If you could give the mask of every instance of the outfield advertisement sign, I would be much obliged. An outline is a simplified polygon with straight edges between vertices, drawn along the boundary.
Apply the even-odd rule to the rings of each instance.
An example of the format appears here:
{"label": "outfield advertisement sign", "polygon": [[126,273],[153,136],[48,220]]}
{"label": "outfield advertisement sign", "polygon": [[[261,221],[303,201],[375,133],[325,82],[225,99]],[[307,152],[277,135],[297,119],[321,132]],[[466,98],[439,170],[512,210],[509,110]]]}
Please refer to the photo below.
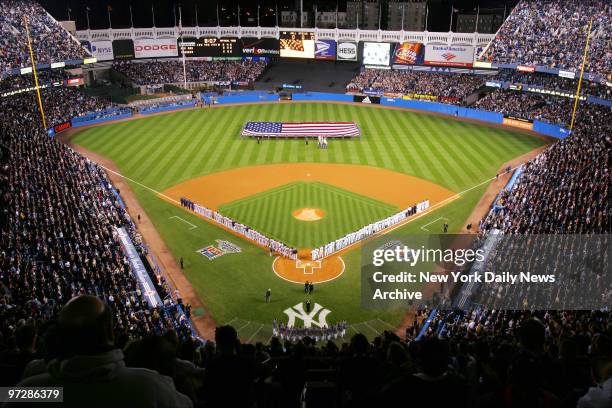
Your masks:
{"label": "outfield advertisement sign", "polygon": [[112,43],[114,58],[117,59],[134,59],[134,42],[130,39],[124,39],[122,40],[114,40]]}
{"label": "outfield advertisement sign", "polygon": [[357,61],[358,49],[357,44],[353,42],[341,41],[337,44],[337,60],[353,61]]}
{"label": "outfield advertisement sign", "polygon": [[90,43],[90,50],[94,57],[96,57],[98,61],[108,61],[114,59],[113,46],[111,41],[94,41]]}
{"label": "outfield advertisement sign", "polygon": [[393,55],[393,64],[404,65],[415,65],[423,63],[423,44],[417,43],[404,42],[396,44]]}
{"label": "outfield advertisement sign", "polygon": [[363,49],[363,65],[380,66],[390,66],[391,43],[387,43],[365,42]]}
{"label": "outfield advertisement sign", "polygon": [[529,119],[522,118],[506,115],[504,115],[502,123],[506,125],[523,129],[529,130],[533,130],[533,121]]}
{"label": "outfield advertisement sign", "polygon": [[474,58],[474,46],[443,45],[429,44],[425,48],[425,52],[424,61],[425,65],[436,65],[460,67],[472,67]]}
{"label": "outfield advertisement sign", "polygon": [[246,37],[240,39],[242,47],[242,55],[245,57],[251,56],[256,57],[260,56],[263,57],[278,57],[280,53],[279,46],[279,40],[275,38],[252,38]]}
{"label": "outfield advertisement sign", "polygon": [[353,97],[353,101],[356,102],[367,104],[380,104],[380,96],[372,96],[364,95],[366,96],[360,95],[354,95]]}
{"label": "outfield advertisement sign", "polygon": [[336,41],[332,40],[315,40],[315,59],[334,60],[336,59]]}
{"label": "outfield advertisement sign", "polygon": [[135,58],[145,58],[168,57],[178,57],[178,47],[175,39],[141,39],[139,40],[134,40],[134,50]]}

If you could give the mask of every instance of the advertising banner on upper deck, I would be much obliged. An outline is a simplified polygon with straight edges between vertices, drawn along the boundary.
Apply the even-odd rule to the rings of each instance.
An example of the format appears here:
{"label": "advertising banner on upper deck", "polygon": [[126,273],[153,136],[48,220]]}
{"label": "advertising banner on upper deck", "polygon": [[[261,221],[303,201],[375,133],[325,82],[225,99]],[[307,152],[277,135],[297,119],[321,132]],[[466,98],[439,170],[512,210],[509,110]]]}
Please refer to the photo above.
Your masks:
{"label": "advertising banner on upper deck", "polygon": [[460,67],[472,67],[474,56],[474,46],[452,45],[448,45],[428,44],[425,48],[425,52],[424,61],[425,65],[436,65]]}

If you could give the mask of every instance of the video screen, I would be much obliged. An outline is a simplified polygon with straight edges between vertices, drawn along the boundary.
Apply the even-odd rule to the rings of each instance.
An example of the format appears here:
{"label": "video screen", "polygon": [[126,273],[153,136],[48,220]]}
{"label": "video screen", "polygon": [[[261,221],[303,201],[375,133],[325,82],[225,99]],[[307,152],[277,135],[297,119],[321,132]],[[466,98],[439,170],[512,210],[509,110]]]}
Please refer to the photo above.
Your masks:
{"label": "video screen", "polygon": [[299,58],[315,58],[315,34],[310,32],[286,31],[280,31],[280,57]]}
{"label": "video screen", "polygon": [[390,62],[390,57],[391,43],[383,43],[365,42],[363,50],[363,64],[368,65],[389,66]]}
{"label": "video screen", "polygon": [[187,38],[178,40],[179,50],[184,53],[186,57],[240,57],[242,54],[242,45],[237,38],[200,38],[196,39],[192,38]]}

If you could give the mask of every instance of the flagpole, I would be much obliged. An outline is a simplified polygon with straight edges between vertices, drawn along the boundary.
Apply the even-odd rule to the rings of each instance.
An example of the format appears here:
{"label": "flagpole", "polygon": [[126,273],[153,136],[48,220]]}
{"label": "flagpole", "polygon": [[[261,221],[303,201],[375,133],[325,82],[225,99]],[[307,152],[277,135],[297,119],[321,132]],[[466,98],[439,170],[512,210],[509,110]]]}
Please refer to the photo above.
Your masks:
{"label": "flagpole", "polygon": [[109,23],[109,28],[113,29],[112,28],[111,16],[111,12],[110,5],[108,9],[107,7],[107,11]]}
{"label": "flagpole", "polygon": [[318,14],[317,5],[315,2],[314,9],[314,27],[316,30],[317,26],[317,20]]}
{"label": "flagpole", "polygon": [[451,15],[449,28],[449,32],[453,31],[452,30],[452,26],[454,10],[454,8],[451,4]]}
{"label": "flagpole", "polygon": [[401,31],[404,31],[404,15],[405,3],[402,3],[402,14],[401,27]]}
{"label": "flagpole", "polygon": [[151,7],[152,13],[152,19],[153,27],[155,27],[155,17],[154,10],[154,6],[153,3]]}
{"label": "flagpole", "polygon": [[378,25],[378,30],[382,29],[381,28],[381,3],[378,3],[379,12]]}
{"label": "flagpole", "polygon": [[238,19],[238,25],[240,28],[240,7],[238,3],[238,15],[237,13]]}
{"label": "flagpole", "polygon": [[478,31],[478,27],[479,15],[479,7],[478,5],[476,19],[475,33],[479,32]]}
{"label": "flagpole", "polygon": [[260,27],[260,6],[261,5],[257,4],[257,26]]}
{"label": "flagpole", "polygon": [[219,7],[218,3],[217,1],[216,9],[217,25],[219,28],[220,26],[219,9]]}
{"label": "flagpole", "polygon": [[338,1],[336,5],[335,23],[335,28],[338,29]]}
{"label": "flagpole", "polygon": [[196,27],[199,27],[198,16],[198,12],[197,3],[194,4],[195,10],[195,17]]}
{"label": "flagpole", "polygon": [[132,29],[134,27],[133,20],[132,12],[132,8],[131,4],[129,5],[130,19]]}
{"label": "flagpole", "polygon": [[[187,88],[186,65],[184,48],[182,54],[183,71],[184,79],[184,89],[188,89]],[[183,43],[182,19],[182,10],[180,5],[179,8],[179,31],[181,43]]]}
{"label": "flagpole", "polygon": [[71,21],[71,15],[70,13],[71,11],[69,7],[67,9],[68,17],[68,21]]}
{"label": "flagpole", "polygon": [[89,12],[89,8],[87,5],[86,7],[86,13],[87,27],[89,31],[90,29]]}
{"label": "flagpole", "polygon": [[428,6],[426,6],[426,11],[425,28],[426,33],[428,30]]}
{"label": "flagpole", "polygon": [[276,2],[275,4],[275,13],[276,27],[278,27],[278,6]]}

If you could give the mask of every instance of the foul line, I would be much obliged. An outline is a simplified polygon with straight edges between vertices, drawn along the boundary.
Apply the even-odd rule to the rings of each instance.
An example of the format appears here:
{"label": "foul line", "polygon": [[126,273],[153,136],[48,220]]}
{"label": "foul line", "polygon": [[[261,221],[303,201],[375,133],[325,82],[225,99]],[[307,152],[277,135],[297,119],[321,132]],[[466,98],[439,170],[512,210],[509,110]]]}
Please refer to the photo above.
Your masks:
{"label": "foul line", "polygon": [[[318,259],[318,260],[322,260],[330,256],[345,252],[348,249],[356,245],[359,245],[371,239],[380,237],[392,231],[431,213],[436,207],[440,207],[449,203],[449,202],[461,197],[464,194],[490,182],[498,178],[499,174],[495,176],[458,193],[430,206],[430,207],[421,213],[414,217],[409,218],[378,233],[361,240],[353,243],[337,251]],[[514,171],[519,167],[528,162],[528,160],[510,169],[507,173]]]}
{"label": "foul line", "polygon": [[113,170],[106,167],[100,164],[96,163],[97,165],[108,172],[112,173],[122,178],[138,185],[162,197],[167,200],[176,204],[180,204],[180,202],[160,192],[141,183],[133,179]]}
{"label": "foul line", "polygon": [[[319,259],[322,260],[330,256],[344,252],[355,245],[359,245],[368,240],[373,238],[382,236],[422,217],[429,214],[434,210],[460,197],[466,193],[482,186],[498,178],[499,174],[473,186],[430,206],[429,208],[416,216],[409,218],[403,222],[397,224],[367,238],[353,243],[345,247],[340,250]],[[162,193],[139,182],[120,173],[106,167],[100,164],[96,163],[99,167],[105,170],[127,180],[144,188],[173,203],[180,205],[180,202]],[[514,171],[529,161],[527,160],[510,169],[505,173],[509,173]]]}
{"label": "foul line", "polygon": [[425,231],[430,232],[429,229],[425,228],[426,227],[442,219],[447,220],[449,219],[445,217],[440,217],[435,220],[429,223],[422,226],[421,225],[421,229]]}
{"label": "foul line", "polygon": [[179,216],[173,216],[168,218],[169,220],[175,218],[179,219],[181,221],[191,226],[192,227],[188,229],[191,230],[198,228],[197,227],[197,226],[185,220]]}

